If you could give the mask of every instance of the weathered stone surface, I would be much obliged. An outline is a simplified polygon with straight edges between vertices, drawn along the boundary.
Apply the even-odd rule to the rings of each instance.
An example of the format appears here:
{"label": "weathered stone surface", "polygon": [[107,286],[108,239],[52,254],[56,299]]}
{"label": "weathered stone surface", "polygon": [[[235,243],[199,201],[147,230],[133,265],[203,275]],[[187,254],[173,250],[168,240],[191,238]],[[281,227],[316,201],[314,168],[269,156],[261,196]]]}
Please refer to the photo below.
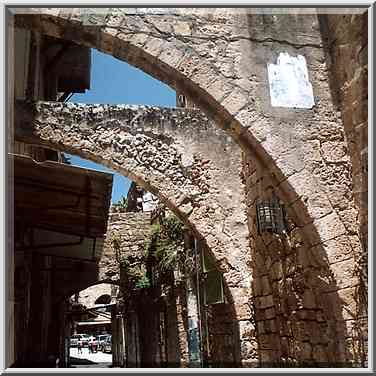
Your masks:
{"label": "weathered stone surface", "polygon": [[[312,296],[303,296],[306,290],[321,294],[337,285],[335,278],[330,278],[332,261],[345,262],[350,249],[343,243],[346,236],[357,237],[356,228],[358,222],[362,227],[361,239],[366,239],[366,193],[368,165],[364,146],[353,142],[356,137],[366,143],[367,99],[365,87],[367,44],[365,15],[328,15],[328,30],[320,36],[319,27],[323,16],[290,14],[261,14],[251,9],[240,12],[233,9],[171,9],[164,16],[127,13],[96,17],[92,26],[81,25],[82,17],[78,11],[56,13],[41,8],[36,10],[37,16],[16,16],[19,24],[55,37],[68,39],[90,47],[95,47],[129,62],[185,94],[225,131],[231,142],[217,142],[216,147],[206,142],[186,152],[186,145],[198,140],[186,134],[178,144],[165,122],[139,137],[126,128],[132,142],[113,139],[108,129],[93,129],[86,120],[93,116],[100,124],[100,114],[83,115],[76,111],[79,127],[74,130],[75,118],[64,132],[58,124],[72,109],[56,121],[47,122],[38,135],[48,146],[77,153],[116,168],[156,193],[205,240],[221,263],[233,285],[250,286],[250,266],[255,278],[268,275],[274,283],[285,281],[277,290],[262,296],[264,288],[262,281],[255,281],[254,286],[263,306],[271,304],[271,299],[290,315],[305,304],[313,308]],[[308,110],[272,107],[270,102],[266,66],[282,52],[305,57],[316,106]],[[267,186],[273,187],[286,206],[290,228],[282,235],[258,236],[254,206],[256,199],[262,199]],[[338,298],[343,292],[329,292],[329,303],[324,302],[326,316],[320,320],[328,338],[338,338],[330,323],[340,319],[347,300]],[[306,330],[296,329],[298,339],[288,349],[287,359],[313,361],[315,351]],[[241,179],[240,149],[232,148],[232,140],[236,141],[254,165],[251,172],[258,171],[254,180],[244,174],[246,193]],[[342,336],[337,350],[334,341],[315,357],[323,360],[322,352],[326,351],[328,361],[348,359]],[[259,353],[262,363],[280,360],[280,351],[264,350]],[[134,129],[149,121],[150,110],[149,116],[131,116]],[[331,60],[325,58],[325,35],[331,38]],[[243,295],[238,301],[237,311],[248,318]],[[242,356],[250,356],[252,341],[244,341]],[[259,332],[275,330],[261,322]],[[217,351],[226,359],[228,347],[224,346]],[[189,132],[202,137],[200,125]],[[358,308],[352,302],[346,308],[353,314]],[[292,326],[284,317],[276,326]],[[338,94],[341,114],[333,101]],[[335,73],[335,86],[330,80],[330,71]],[[117,119],[113,119],[113,129],[120,129]],[[292,228],[296,228],[300,239],[292,235]],[[113,29],[119,25],[124,28],[118,33]],[[244,229],[247,218],[249,223],[249,233]],[[249,273],[242,281],[241,273]],[[361,211],[358,219],[355,206]],[[312,281],[324,281],[314,286]],[[181,163],[192,159],[192,164]],[[222,156],[216,160],[214,153]],[[274,236],[278,241],[267,239]]]}
{"label": "weathered stone surface", "polygon": [[[150,213],[136,213],[129,212],[125,213],[110,213],[108,223],[106,237],[102,254],[99,263],[99,267],[98,280],[104,282],[110,282],[119,284],[120,280],[120,261],[123,256],[130,256],[132,260],[140,265],[144,262],[145,252],[145,241],[147,240],[151,230]],[[117,255],[116,251],[111,244],[111,240],[115,235],[121,243],[121,253]]]}
{"label": "weathered stone surface", "polygon": [[[342,116],[348,153],[351,164],[352,190],[354,202],[358,213],[354,212],[354,207],[343,207],[339,215],[349,233],[353,233],[352,240],[359,235],[362,239],[360,248],[357,240],[354,247],[356,260],[364,259],[360,263],[363,269],[367,270],[368,234],[368,228],[363,225],[368,223],[367,201],[364,205],[363,198],[367,197],[368,185],[368,171],[367,160],[362,158],[362,151],[368,147],[368,121],[368,81],[368,12],[359,12],[359,14],[346,16],[332,15],[321,16],[324,32],[328,30],[327,40],[331,47],[328,52],[331,58],[330,70],[332,86],[332,90]],[[362,285],[368,287],[368,278],[366,273],[359,277]],[[365,362],[367,355],[354,356],[357,360]],[[360,337],[365,338],[367,335],[364,330]],[[349,65],[347,61],[353,61]],[[358,305],[357,309],[362,310]]]}
{"label": "weathered stone surface", "polygon": [[[88,105],[69,103],[38,102],[36,108],[33,137],[41,137],[44,144],[54,148],[60,148],[104,164],[128,176],[153,193],[193,229],[199,232],[219,259],[223,257],[223,249],[231,250],[226,257],[232,265],[238,264],[238,270],[246,274],[247,242],[247,229],[245,213],[241,203],[243,194],[240,165],[240,151],[237,145],[197,110],[173,109],[139,106],[128,106]],[[183,164],[187,159],[192,161],[192,165]],[[24,133],[19,137],[31,137]],[[237,235],[231,236],[234,231]]]}
{"label": "weathered stone surface", "polygon": [[[225,17],[222,11],[185,9],[164,10],[163,17],[154,13],[132,13],[111,9],[90,9],[90,14],[102,28],[87,26],[81,27],[77,20],[87,21],[87,14],[79,11],[55,13],[40,7],[36,12],[41,22],[34,22],[32,14],[22,15],[22,9],[16,17],[17,24],[36,29],[43,27],[43,31],[51,36],[72,39],[77,43],[99,48],[111,54],[121,52],[119,57],[140,68],[184,93],[208,115],[216,120],[216,124],[226,130],[246,150],[255,150],[258,158],[283,178],[304,168],[314,161],[318,161],[318,155],[304,152],[301,148],[305,141],[312,141],[316,139],[330,140],[338,137],[338,130],[341,126],[340,121],[333,113],[332,105],[328,95],[327,72],[322,70],[324,56],[317,16],[299,15],[260,15],[249,10],[227,9]],[[312,110],[281,109],[270,107],[266,71],[265,66],[282,52],[286,52],[293,56],[304,55],[317,102]],[[309,197],[315,182],[307,182],[302,186],[292,184],[288,189],[295,196]],[[134,37],[149,35],[146,43],[136,44]],[[323,202],[317,216],[325,215],[328,204]],[[272,145],[283,145],[286,152],[283,156]],[[235,115],[244,108],[250,116]],[[313,199],[307,208],[319,207]],[[324,187],[319,187],[318,196],[325,191]],[[205,99],[200,90],[204,90],[209,96]],[[101,46],[96,45],[99,41],[104,41]],[[259,27],[263,30],[261,37]],[[101,17],[95,16],[98,11]],[[300,191],[296,196],[295,189]],[[77,32],[82,27],[82,33]]]}
{"label": "weathered stone surface", "polygon": [[[103,296],[116,297],[118,292],[118,287],[111,284],[104,283],[95,285],[88,288],[79,292],[79,296],[78,303],[82,304],[88,308],[94,307],[96,303],[97,299]],[[115,292],[113,291],[115,288]]]}

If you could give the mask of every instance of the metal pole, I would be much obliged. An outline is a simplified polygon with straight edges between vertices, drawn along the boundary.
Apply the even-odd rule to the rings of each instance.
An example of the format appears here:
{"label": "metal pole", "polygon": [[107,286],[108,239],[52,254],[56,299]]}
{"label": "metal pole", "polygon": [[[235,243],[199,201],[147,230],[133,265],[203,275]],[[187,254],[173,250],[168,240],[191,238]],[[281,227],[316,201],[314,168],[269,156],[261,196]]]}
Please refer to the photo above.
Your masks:
{"label": "metal pole", "polygon": [[197,295],[196,293],[197,303],[197,310],[199,329],[199,337],[200,359],[200,365],[202,368],[203,364],[203,355],[202,336],[202,332],[201,313],[201,309],[200,288],[200,276],[199,278],[200,273],[199,272],[200,264],[197,259],[198,258],[198,254],[197,250],[198,246],[197,247],[198,243],[196,238],[194,238],[195,261],[196,279],[196,287]]}
{"label": "metal pole", "polygon": [[126,352],[125,335],[125,329],[126,321],[124,317],[124,314],[121,315],[121,320],[122,338],[122,367],[125,367],[126,363]]}

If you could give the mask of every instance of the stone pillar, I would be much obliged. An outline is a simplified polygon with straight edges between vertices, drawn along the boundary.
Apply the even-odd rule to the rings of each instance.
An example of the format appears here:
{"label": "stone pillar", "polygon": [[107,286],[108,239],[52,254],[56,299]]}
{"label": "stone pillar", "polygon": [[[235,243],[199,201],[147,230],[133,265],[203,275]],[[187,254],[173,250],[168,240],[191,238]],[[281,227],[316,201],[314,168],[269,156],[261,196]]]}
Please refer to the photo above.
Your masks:
{"label": "stone pillar", "polygon": [[[14,316],[15,312],[14,299],[14,274],[15,270],[14,261],[14,256],[13,211],[13,205],[7,205],[8,211],[3,210],[3,222],[8,224],[7,229],[8,231],[6,235],[1,238],[8,238],[7,247],[8,252],[5,257],[6,266],[5,268],[7,285],[5,319],[6,324],[4,329],[6,334],[7,342],[5,357],[5,367],[9,367],[16,361],[15,346],[15,327]],[[8,11],[6,19],[7,23],[6,26],[8,34],[7,44],[8,48],[7,63],[8,70],[7,87],[7,102],[6,107],[8,121],[7,125],[8,131],[8,151],[13,142],[14,105],[14,16]],[[8,182],[8,202],[12,204],[13,200],[12,194],[13,190],[11,185],[12,165],[9,172],[6,182]],[[7,207],[2,201],[2,208]],[[4,218],[7,214],[7,219]]]}
{"label": "stone pillar", "polygon": [[187,327],[186,306],[186,295],[185,288],[181,288],[180,284],[174,286],[170,294],[166,300],[166,345],[167,349],[166,354],[166,362],[169,367],[186,367],[188,364],[188,343],[186,325]]}

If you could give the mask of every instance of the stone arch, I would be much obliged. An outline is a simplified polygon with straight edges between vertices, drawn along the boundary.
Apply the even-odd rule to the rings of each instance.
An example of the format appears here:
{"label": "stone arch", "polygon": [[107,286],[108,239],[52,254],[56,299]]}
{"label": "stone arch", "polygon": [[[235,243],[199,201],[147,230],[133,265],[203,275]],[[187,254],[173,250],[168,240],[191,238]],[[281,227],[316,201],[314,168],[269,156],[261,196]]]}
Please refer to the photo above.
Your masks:
{"label": "stone arch", "polygon": [[[333,186],[328,178],[339,164],[346,166],[346,155],[340,152],[332,159],[327,150],[339,150],[344,146],[342,126],[331,100],[327,83],[327,73],[322,67],[324,55],[319,34],[315,28],[316,22],[315,16],[310,17],[302,24],[301,35],[291,31],[289,24],[296,25],[289,17],[277,17],[262,29],[268,35],[259,35],[256,16],[232,10],[219,10],[207,17],[202,10],[189,10],[187,15],[184,10],[172,10],[167,23],[155,16],[144,17],[142,25],[145,29],[134,32],[124,32],[113,27],[119,22],[127,21],[130,26],[140,20],[139,16],[125,15],[118,18],[111,15],[97,19],[92,26],[83,25],[79,13],[74,10],[68,14],[55,9],[39,9],[36,16],[17,17],[19,24],[56,37],[68,39],[100,50],[127,61],[189,96],[194,102],[238,143],[247,156],[258,164],[258,170],[264,170],[289,206],[289,210],[295,218],[310,249],[317,249],[330,256],[329,262],[335,261],[335,253],[342,247],[341,242],[351,240],[350,222],[357,217],[352,207],[341,210]],[[265,66],[267,62],[275,62],[277,47],[292,54],[302,53],[306,56],[312,83],[317,94],[315,108],[306,111],[272,108],[268,101],[268,92]],[[285,41],[279,34],[282,24],[290,39]],[[174,24],[179,31],[163,30],[166,24]],[[345,175],[344,194],[351,194],[351,188],[346,187],[349,180]],[[236,78],[231,76],[231,68],[236,70]],[[348,248],[358,247],[355,240],[355,245],[345,245]],[[193,33],[198,30],[205,38]],[[245,63],[253,68],[244,67]]]}
{"label": "stone arch", "polygon": [[71,297],[78,293],[88,289],[97,286],[104,284],[108,285],[119,286],[119,281],[117,280],[114,281],[110,280],[102,280],[98,279],[98,274],[96,273],[92,273],[92,278],[84,280],[81,282],[77,283],[73,286],[72,286],[61,293],[56,297],[56,301],[62,301]]}
{"label": "stone arch", "polygon": [[[278,186],[286,201],[294,204],[290,209],[304,228],[305,236],[310,244],[319,244],[326,241],[326,223],[320,219],[324,217],[336,226],[336,236],[340,236],[348,230],[343,226],[344,218],[333,209],[335,192],[324,177],[332,172],[332,167],[325,164],[325,148],[321,148],[321,143],[330,140],[330,148],[344,148],[342,124],[331,100],[329,86],[322,78],[328,74],[323,71],[322,62],[325,58],[316,15],[292,16],[264,16],[262,23],[256,13],[245,9],[191,9],[175,8],[160,10],[128,8],[116,9],[89,9],[31,8],[24,12],[21,8],[16,10],[16,25],[33,29],[54,37],[65,39],[102,51],[139,68],[184,94],[212,119],[239,144],[246,155],[260,164],[264,170],[269,171],[274,185]],[[267,86],[266,64],[276,60],[276,50],[285,51],[291,54],[304,53],[314,89],[317,94],[315,106],[310,110],[280,109],[271,106]],[[312,172],[319,163],[323,166],[316,177]],[[282,29],[290,40],[283,40],[280,35]],[[297,36],[295,29],[299,23],[302,34]],[[259,36],[259,27],[264,29],[266,37]],[[355,218],[356,213],[349,211],[346,215]],[[310,124],[308,130],[304,124]]]}
{"label": "stone arch", "polygon": [[113,283],[97,283],[91,285],[86,288],[80,290],[79,293],[83,296],[80,296],[81,304],[88,307],[92,307],[96,304],[109,304],[111,301],[111,290],[112,286],[118,286]]}
{"label": "stone arch", "polygon": [[[41,144],[47,147],[68,152],[107,166],[129,177],[146,189],[152,192],[190,228],[194,234],[213,253],[224,276],[229,306],[221,319],[231,321],[231,332],[229,336],[239,339],[237,321],[250,319],[250,309],[246,302],[250,299],[250,271],[249,267],[248,232],[245,207],[243,203],[244,188],[239,167],[241,165],[242,155],[238,145],[197,110],[174,109],[140,106],[87,105],[70,103],[39,102],[32,108],[22,105],[16,113],[24,112],[26,119],[19,119],[16,136],[21,141]],[[95,277],[102,282],[112,281],[112,277],[100,263],[92,274],[93,284]],[[239,351],[235,351],[236,361],[239,361]],[[29,121],[31,113],[33,113],[32,128]],[[238,343],[232,341],[234,348],[238,348]]]}
{"label": "stone arch", "polygon": [[[107,166],[127,176],[149,191],[156,195],[192,230],[196,237],[206,243],[218,260],[223,260],[225,255],[224,249],[230,249],[234,251],[232,255],[226,255],[230,265],[238,264],[241,271],[245,272],[248,245],[247,238],[246,211],[243,198],[244,190],[240,168],[242,157],[240,149],[236,143],[197,110],[160,108],[143,106],[89,105],[56,102],[39,102],[32,108],[22,104],[18,109],[18,113],[24,112],[26,119],[19,118],[16,137],[24,142],[41,144],[47,147],[68,152]],[[33,125],[30,129],[30,119]]]}

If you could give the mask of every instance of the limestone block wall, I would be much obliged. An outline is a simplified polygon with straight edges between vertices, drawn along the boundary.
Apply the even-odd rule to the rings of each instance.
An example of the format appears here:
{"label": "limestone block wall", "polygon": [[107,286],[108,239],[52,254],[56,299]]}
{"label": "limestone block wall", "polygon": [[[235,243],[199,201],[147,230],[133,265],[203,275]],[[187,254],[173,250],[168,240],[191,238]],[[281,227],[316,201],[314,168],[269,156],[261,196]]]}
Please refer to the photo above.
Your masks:
{"label": "limestone block wall", "polygon": [[144,246],[151,229],[150,222],[150,213],[137,212],[137,213],[128,212],[126,213],[110,213],[104,246],[103,253],[99,262],[99,281],[110,281],[117,284],[120,284],[120,266],[117,260],[119,256],[116,255],[114,250],[109,241],[113,234],[118,234],[122,247],[120,257],[127,255],[133,258],[135,262],[141,263],[145,255]]}
{"label": "limestone block wall", "polygon": [[357,336],[358,348],[358,359],[364,359],[367,351],[367,342],[368,270],[368,13],[365,9],[349,14],[336,15],[330,14],[320,17],[321,27],[327,51],[327,62],[331,75],[331,88],[334,100],[340,111],[343,124],[347,151],[351,165],[349,173],[352,179],[352,189],[351,196],[358,214],[351,226],[351,232],[354,238],[359,238],[362,246],[362,252],[355,256],[354,261],[359,282],[356,291],[356,316],[358,320]]}
{"label": "limestone block wall", "polygon": [[[359,254],[360,246],[359,238],[353,234],[342,233],[336,237],[331,219],[336,210],[335,205],[331,212],[322,217],[327,227],[327,239],[323,242],[314,242],[315,232],[309,233],[296,215],[296,201],[291,201],[281,191],[270,175],[261,167],[248,158],[245,162],[247,189],[248,217],[251,236],[253,288],[253,321],[257,342],[256,348],[260,357],[261,365],[276,364],[296,364],[306,366],[322,366],[328,364],[355,364],[364,366],[366,358],[364,344],[359,336],[359,325],[367,325],[359,319],[357,294],[359,282],[354,261]],[[286,232],[279,235],[266,232],[258,234],[256,218],[256,203],[269,198],[272,190],[284,205],[287,213],[287,225]]]}
{"label": "limestone block wall", "polygon": [[[245,168],[242,182],[239,150],[220,142],[217,149],[209,142],[201,143],[199,161],[190,168],[191,176],[166,184],[159,165],[154,167],[151,175],[142,158],[138,163],[120,160],[116,143],[105,144],[112,137],[102,129],[94,130],[83,122],[79,131],[70,122],[68,139],[56,130],[63,121],[58,117],[46,125],[40,117],[36,136],[57,148],[67,149],[127,172],[138,171],[129,176],[161,198],[207,242],[225,274],[231,296],[235,297],[236,316],[242,317],[241,331],[245,333],[252,318],[250,283],[252,279],[250,269],[256,275],[256,253],[268,244],[279,249],[278,265],[286,259],[291,249],[303,249],[304,261],[317,254],[323,263],[317,270],[308,265],[296,274],[306,276],[305,270],[313,270],[313,281],[306,281],[301,293],[303,298],[306,290],[321,295],[325,291],[327,298],[324,309],[328,331],[328,361],[341,361],[353,360],[350,349],[355,337],[349,334],[357,317],[355,297],[357,282],[351,277],[355,259],[362,253],[358,231],[353,225],[357,223],[358,209],[353,196],[352,161],[343,124],[347,122],[337,108],[329,86],[330,74],[318,17],[291,11],[271,14],[259,9],[168,9],[162,16],[128,9],[120,12],[108,10],[89,19],[80,9],[38,9],[35,14],[15,18],[18,25],[101,50],[140,68],[184,94],[214,121],[217,127],[243,150],[249,169]],[[275,107],[271,104],[267,65],[275,62],[281,53],[304,57],[307,63],[308,77],[313,89],[314,106],[309,109]],[[262,175],[286,204],[302,246],[284,244],[283,239],[260,239],[253,228],[255,199],[263,192],[264,186],[259,187]],[[284,351],[279,339],[276,344],[264,346],[267,355],[261,357],[266,362],[288,358],[317,362],[318,351],[312,351],[303,338]],[[80,120],[84,111],[65,107],[65,113],[73,112]],[[195,158],[184,152],[180,154],[182,164]],[[256,303],[259,309],[269,309],[270,298],[265,302]],[[248,205],[249,233],[244,227]],[[100,119],[101,113],[94,115],[94,111],[84,117]],[[191,137],[183,139],[184,146],[195,140]],[[245,349],[255,348],[251,341],[246,342]],[[213,149],[219,157],[206,157]],[[359,108],[356,104],[351,113],[357,116]],[[269,328],[266,333],[276,333],[275,329]],[[333,272],[334,277],[320,277]],[[256,332],[263,335],[262,325]],[[197,198],[187,192],[198,192]],[[250,233],[251,251],[247,239]],[[224,161],[231,161],[224,169]],[[186,211],[191,212],[187,221]],[[167,174],[169,183],[173,178]],[[247,188],[244,196],[244,182]]]}
{"label": "limestone block wall", "polygon": [[367,212],[367,175],[368,167],[367,163],[368,157],[368,15],[366,11],[362,14],[328,15],[322,18],[323,30],[326,34],[328,57],[328,64],[331,74],[332,91],[342,115],[343,124],[345,132],[347,146],[351,160],[355,202],[364,217],[360,232],[366,234]]}

